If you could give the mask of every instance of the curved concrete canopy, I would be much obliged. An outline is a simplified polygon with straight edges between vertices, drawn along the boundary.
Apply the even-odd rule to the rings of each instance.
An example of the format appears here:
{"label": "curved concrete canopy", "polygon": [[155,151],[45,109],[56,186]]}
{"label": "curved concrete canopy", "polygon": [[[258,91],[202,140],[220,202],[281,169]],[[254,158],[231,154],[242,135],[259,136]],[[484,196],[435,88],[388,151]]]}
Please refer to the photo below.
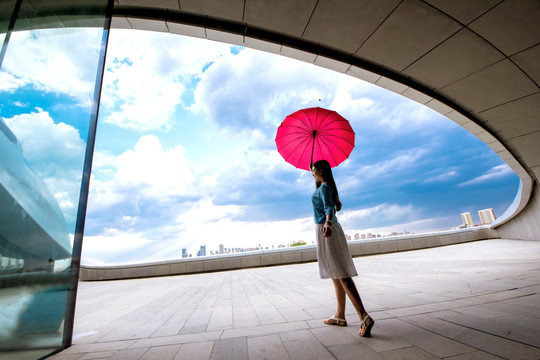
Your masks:
{"label": "curved concrete canopy", "polygon": [[[521,212],[527,205],[535,188],[539,191],[540,167],[540,22],[540,0],[452,0],[296,0],[278,1],[256,0],[114,0],[112,27],[167,32],[241,45],[305,61],[367,81],[402,95],[429,107],[457,123],[491,147],[520,177],[521,185],[514,203],[492,226],[496,228]],[[100,13],[89,4],[86,14],[73,14],[65,0],[48,0],[44,5],[51,11],[33,14],[40,18],[40,27],[75,26],[100,26],[101,17],[92,18],[92,13]],[[540,223],[536,219],[540,212],[540,197],[536,196],[525,217],[536,232],[532,237],[540,239]],[[22,22],[15,30],[24,30],[33,23]],[[5,18],[0,14],[0,25],[10,21]]]}
{"label": "curved concrete canopy", "polygon": [[451,1],[437,0],[297,0],[277,1],[255,0],[115,0],[112,27],[168,32],[241,45],[305,61],[359,78],[400,94],[427,106],[449,118],[485,142],[514,170],[521,180],[520,190],[510,211],[498,219],[496,226],[508,221],[526,206],[540,175],[540,3],[533,0],[488,0],[480,1],[458,0]]}

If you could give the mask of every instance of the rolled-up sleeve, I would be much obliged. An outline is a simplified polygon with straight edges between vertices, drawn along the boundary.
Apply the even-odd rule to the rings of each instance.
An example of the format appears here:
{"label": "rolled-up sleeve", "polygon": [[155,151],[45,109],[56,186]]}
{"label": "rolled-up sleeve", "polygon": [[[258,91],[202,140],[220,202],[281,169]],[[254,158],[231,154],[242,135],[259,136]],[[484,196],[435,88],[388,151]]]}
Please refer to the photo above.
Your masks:
{"label": "rolled-up sleeve", "polygon": [[321,185],[321,192],[323,203],[324,211],[325,215],[328,215],[331,214],[333,218],[335,214],[335,209],[333,200],[333,196],[331,187],[325,184]]}

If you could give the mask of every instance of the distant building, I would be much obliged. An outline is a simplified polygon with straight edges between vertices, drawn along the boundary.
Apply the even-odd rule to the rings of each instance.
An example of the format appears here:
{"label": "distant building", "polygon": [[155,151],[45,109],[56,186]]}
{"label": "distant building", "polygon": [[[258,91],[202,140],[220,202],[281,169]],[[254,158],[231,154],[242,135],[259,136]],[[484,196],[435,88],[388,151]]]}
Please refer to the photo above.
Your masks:
{"label": "distant building", "polygon": [[221,244],[219,246],[219,254],[223,254],[225,253],[224,246],[225,245]]}
{"label": "distant building", "polygon": [[187,258],[188,256],[187,250],[188,249],[184,248],[182,250],[182,258]]}
{"label": "distant building", "polygon": [[488,208],[490,209],[486,209],[478,211],[479,216],[482,224],[485,225],[491,224],[496,218],[494,211],[492,208]]}
{"label": "distant building", "polygon": [[463,224],[467,227],[473,227],[474,225],[474,221],[473,223],[472,217],[470,212],[464,212],[466,213],[462,213],[461,216]]}
{"label": "distant building", "polygon": [[206,245],[202,245],[201,244],[200,249],[197,253],[197,256],[206,256]]}

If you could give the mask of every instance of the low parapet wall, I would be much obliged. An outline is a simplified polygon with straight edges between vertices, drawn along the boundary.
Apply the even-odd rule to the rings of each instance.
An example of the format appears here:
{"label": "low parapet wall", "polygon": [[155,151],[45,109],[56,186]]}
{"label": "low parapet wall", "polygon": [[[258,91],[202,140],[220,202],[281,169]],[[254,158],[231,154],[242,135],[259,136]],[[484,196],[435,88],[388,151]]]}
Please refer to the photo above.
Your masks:
{"label": "low parapet wall", "polygon": [[[307,245],[306,246],[213,256],[183,259],[161,262],[143,264],[101,267],[81,266],[80,281],[95,281],[179,275],[257,267],[291,264],[316,261],[316,245]],[[425,234],[416,234],[396,237],[349,241],[349,246],[353,257],[422,249],[494,238],[492,230],[484,227]]]}

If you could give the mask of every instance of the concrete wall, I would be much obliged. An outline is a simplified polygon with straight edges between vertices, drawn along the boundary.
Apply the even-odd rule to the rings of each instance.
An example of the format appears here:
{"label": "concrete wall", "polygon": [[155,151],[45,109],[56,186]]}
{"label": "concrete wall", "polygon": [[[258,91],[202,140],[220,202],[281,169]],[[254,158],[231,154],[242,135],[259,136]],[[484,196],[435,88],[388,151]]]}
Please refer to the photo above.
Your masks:
{"label": "concrete wall", "polygon": [[531,240],[540,240],[540,186],[536,183],[533,188],[533,192],[528,204],[519,214],[510,221],[494,229],[493,230],[495,236],[508,239]]}
{"label": "concrete wall", "polygon": [[[171,261],[148,264],[104,267],[95,267],[81,266],[80,281],[92,281],[122,279],[177,275],[217,271],[308,262],[316,261],[316,249],[315,245],[246,253],[215,256],[210,257],[182,259]],[[353,257],[421,249],[487,239],[494,237],[491,228],[471,228],[454,231],[449,231],[427,234],[417,234],[391,238],[356,241],[349,241],[350,249]]]}

